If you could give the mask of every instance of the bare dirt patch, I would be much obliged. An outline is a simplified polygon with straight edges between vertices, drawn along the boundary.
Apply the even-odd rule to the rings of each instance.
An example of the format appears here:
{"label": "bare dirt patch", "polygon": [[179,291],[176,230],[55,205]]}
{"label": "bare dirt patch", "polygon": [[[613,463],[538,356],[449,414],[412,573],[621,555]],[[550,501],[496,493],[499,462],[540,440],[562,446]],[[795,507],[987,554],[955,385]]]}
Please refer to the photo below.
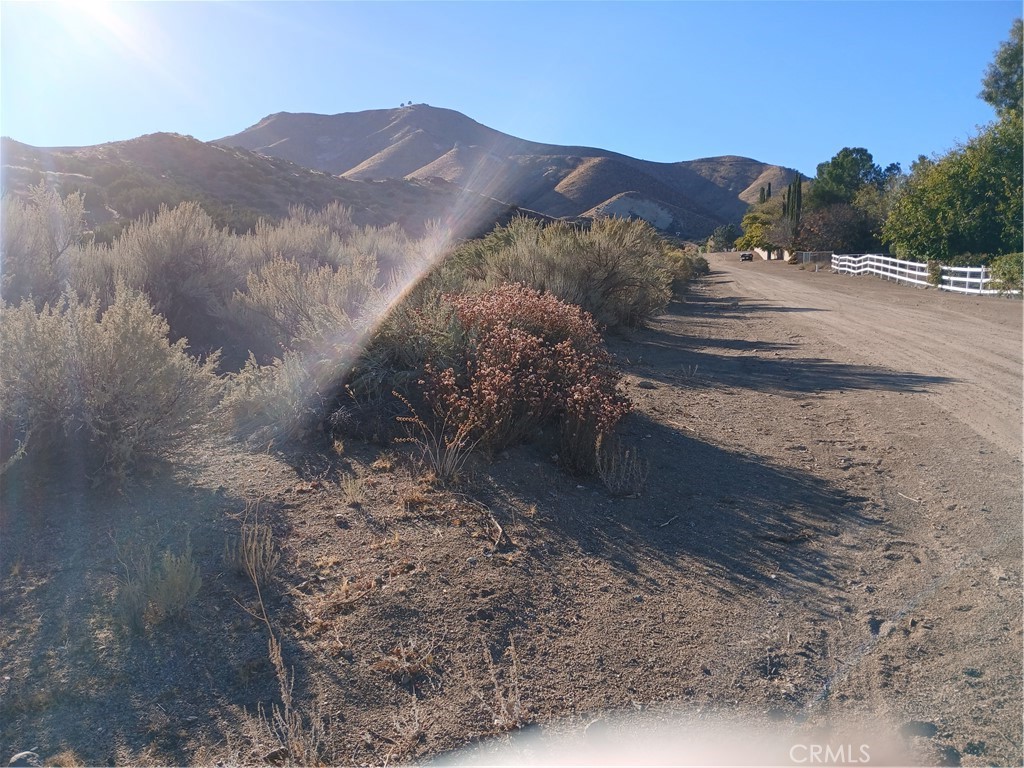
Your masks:
{"label": "bare dirt patch", "polygon": [[[272,528],[283,559],[263,603],[293,677],[301,715],[327,724],[321,758],[337,765],[421,761],[469,744],[482,744],[470,759],[490,755],[494,738],[530,724],[595,745],[623,747],[609,712],[657,723],[685,719],[697,733],[710,717],[786,735],[760,761],[784,762],[795,743],[845,740],[854,721],[878,723],[856,737],[880,754],[887,737],[910,763],[1021,764],[1021,315],[1019,302],[955,297],[769,263],[741,264],[730,254],[712,257],[713,274],[649,328],[611,341],[636,407],[624,430],[651,463],[642,497],[613,499],[596,480],[569,477],[550,461],[557,447],[542,440],[475,465],[465,486],[443,490],[423,481],[400,447],[319,444],[289,453],[249,455],[233,447],[203,447],[192,470],[104,497],[55,482],[35,492],[16,479],[5,482],[0,550],[0,741],[10,754],[32,748],[50,762],[183,764],[288,760],[253,718],[281,701],[254,587],[224,563],[224,541],[256,514]],[[114,618],[113,597],[133,545],[179,548],[190,539],[204,583],[186,618],[127,633]],[[738,729],[713,736],[723,755],[750,748]],[[682,748],[669,731],[670,762],[708,762],[707,754]],[[647,743],[631,740],[620,762],[648,762]]]}

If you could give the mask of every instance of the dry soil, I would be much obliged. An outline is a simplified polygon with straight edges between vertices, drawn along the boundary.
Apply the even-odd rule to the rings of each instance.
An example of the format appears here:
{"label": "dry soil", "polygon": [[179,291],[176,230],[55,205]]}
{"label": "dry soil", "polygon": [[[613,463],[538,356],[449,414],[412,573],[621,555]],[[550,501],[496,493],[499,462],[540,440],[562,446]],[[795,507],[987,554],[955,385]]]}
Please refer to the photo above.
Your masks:
{"label": "dry soil", "polygon": [[[376,446],[351,440],[254,455],[233,446],[201,445],[189,469],[114,493],[9,478],[4,484],[0,553],[0,742],[6,759],[25,748],[62,764],[222,764],[282,761],[288,757],[260,722],[283,697],[267,651],[268,629],[281,641],[304,731],[323,723],[317,757],[337,765],[449,761],[802,764],[831,755],[831,763],[1020,765],[1022,760],[1022,471],[1021,460],[1022,312],[1017,299],[964,297],[721,254],[710,257],[713,272],[648,328],[611,339],[635,407],[623,435],[650,462],[646,491],[637,498],[612,498],[596,480],[569,477],[552,462],[553,445],[542,439],[489,461],[477,457],[463,486],[445,489],[426,482],[403,446]],[[179,550],[188,539],[204,582],[186,617],[127,632],[114,615],[117,585],[150,548]],[[272,527],[283,561],[262,595],[223,561],[224,541],[256,518]]]}

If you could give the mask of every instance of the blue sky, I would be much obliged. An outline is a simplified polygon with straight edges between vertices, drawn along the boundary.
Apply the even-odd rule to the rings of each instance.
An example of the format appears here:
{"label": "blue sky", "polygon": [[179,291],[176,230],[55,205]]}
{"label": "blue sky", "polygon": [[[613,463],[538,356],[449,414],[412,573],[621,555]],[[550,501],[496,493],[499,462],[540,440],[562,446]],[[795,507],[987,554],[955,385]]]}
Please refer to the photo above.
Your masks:
{"label": "blue sky", "polygon": [[809,175],[844,146],[865,146],[882,166],[897,161],[906,169],[918,155],[944,152],[994,118],[991,109],[977,97],[985,68],[1021,10],[1021,2],[776,2],[526,2],[394,3],[286,2],[16,3],[0,2],[0,133],[36,146],[77,146],[130,138],[155,131],[173,131],[209,140],[235,133],[277,111],[332,113],[395,107],[408,100],[455,109],[488,126],[530,140],[601,147],[645,159],[668,162],[732,153],[792,167]]}

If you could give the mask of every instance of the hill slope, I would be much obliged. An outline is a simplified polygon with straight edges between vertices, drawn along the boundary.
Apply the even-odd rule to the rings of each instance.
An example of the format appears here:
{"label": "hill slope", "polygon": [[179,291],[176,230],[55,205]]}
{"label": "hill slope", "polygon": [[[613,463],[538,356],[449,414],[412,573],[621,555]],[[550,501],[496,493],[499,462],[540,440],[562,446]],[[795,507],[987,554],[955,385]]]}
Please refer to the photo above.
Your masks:
{"label": "hill slope", "polygon": [[88,226],[115,233],[122,223],[154,211],[162,204],[174,205],[185,200],[198,200],[219,225],[244,232],[261,217],[276,219],[287,215],[290,206],[301,205],[318,209],[336,200],[351,208],[356,224],[382,226],[396,222],[415,235],[422,230],[426,221],[437,220],[454,226],[457,236],[473,236],[490,229],[496,221],[507,220],[515,210],[506,204],[475,194],[439,178],[427,180],[398,178],[378,183],[341,178],[294,164],[285,159],[205,142],[177,134],[157,133],[126,141],[83,147],[37,148],[7,138],[1,139],[3,194],[25,195],[30,186],[46,181],[65,194],[79,190],[85,194]]}
{"label": "hill slope", "polygon": [[720,224],[739,221],[751,200],[756,200],[759,187],[770,182],[779,189],[791,181],[796,171],[746,158],[729,156],[674,163],[655,163],[596,148],[544,144],[516,138],[483,125],[455,111],[422,105],[331,115],[283,112],[271,115],[242,132],[217,140],[220,145],[239,147],[346,178],[360,180],[441,178],[479,193],[552,216],[576,217],[613,209],[623,195],[642,204],[634,208],[662,212],[648,220],[662,230],[686,238],[703,238]]}

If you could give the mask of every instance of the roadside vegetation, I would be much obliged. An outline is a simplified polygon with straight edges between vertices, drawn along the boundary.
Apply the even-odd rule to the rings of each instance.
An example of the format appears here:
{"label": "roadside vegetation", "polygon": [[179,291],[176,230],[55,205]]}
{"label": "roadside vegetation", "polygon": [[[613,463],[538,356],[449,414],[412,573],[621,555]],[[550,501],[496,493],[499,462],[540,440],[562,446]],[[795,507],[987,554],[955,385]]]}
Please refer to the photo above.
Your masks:
{"label": "roadside vegetation", "polygon": [[741,234],[730,241],[731,232],[716,231],[713,244],[747,250],[758,248],[770,251],[832,251],[842,253],[891,252],[903,259],[952,266],[990,266],[1001,290],[1021,290],[1022,253],[1022,138],[1022,21],[1017,19],[984,76],[980,97],[992,106],[998,118],[965,143],[938,157],[920,156],[907,174],[896,163],[881,169],[867,149],[847,147],[819,166],[814,179],[797,178],[782,195],[763,188],[761,198],[744,216]]}
{"label": "roadside vegetation", "polygon": [[[86,227],[82,194],[39,185],[24,199],[3,199],[0,325],[0,487],[3,491],[5,536],[33,531],[38,522],[26,498],[73,488],[76,500],[61,518],[46,523],[78,537],[79,515],[106,495],[193,471],[202,454],[228,446],[232,455],[270,451],[301,463],[329,453],[342,463],[346,443],[377,459],[369,462],[396,487],[413,484],[403,504],[412,511],[434,497],[451,506],[474,504],[466,464],[496,461],[510,448],[531,441],[565,474],[592,478],[610,497],[642,494],[648,469],[640,451],[617,433],[631,407],[603,335],[642,325],[664,309],[674,293],[708,269],[703,257],[674,248],[642,221],[597,220],[588,228],[516,219],[480,240],[451,244],[437,227],[416,239],[397,227],[356,227],[349,210],[336,203],[317,211],[297,207],[281,222],[260,221],[241,235],[219,226],[199,204],[187,201],[134,220],[109,242],[98,241]],[[119,563],[95,600],[129,648],[138,637],[159,637],[201,612],[211,564],[190,543],[194,525],[232,528],[231,521],[181,513],[189,528],[167,535],[179,522],[174,516],[103,521],[102,526],[131,528],[96,554]],[[278,696],[246,715],[253,742],[288,762],[304,764],[329,760],[317,707],[293,691],[293,672],[282,659],[289,637],[263,602],[281,575],[281,542],[258,501],[247,500],[240,527],[214,546],[226,571],[246,577],[257,597],[232,597],[266,632],[263,662],[272,671]],[[397,680],[431,674],[432,663],[403,646],[380,662]],[[365,465],[353,465],[337,485],[346,504],[359,509],[371,493]],[[503,527],[493,518],[496,547],[502,544]]]}
{"label": "roadside vegetation", "polygon": [[261,220],[245,235],[219,228],[197,203],[186,202],[137,219],[109,244],[95,242],[86,231],[81,193],[61,197],[54,189],[38,185],[26,199],[4,199],[0,399],[5,467],[68,449],[90,457],[89,474],[125,476],[156,459],[165,459],[198,434],[226,433],[260,447],[330,431],[387,442],[405,432],[397,418],[416,414],[422,429],[494,453],[549,427],[561,436],[563,464],[572,471],[596,472],[596,445],[605,443],[628,406],[616,389],[617,375],[604,349],[601,332],[640,325],[664,309],[674,290],[707,268],[701,257],[671,249],[646,222],[607,219],[585,228],[517,219],[479,240],[450,247],[439,230],[414,240],[397,227],[356,227],[348,210],[336,203],[320,211],[297,209],[277,225]]}

